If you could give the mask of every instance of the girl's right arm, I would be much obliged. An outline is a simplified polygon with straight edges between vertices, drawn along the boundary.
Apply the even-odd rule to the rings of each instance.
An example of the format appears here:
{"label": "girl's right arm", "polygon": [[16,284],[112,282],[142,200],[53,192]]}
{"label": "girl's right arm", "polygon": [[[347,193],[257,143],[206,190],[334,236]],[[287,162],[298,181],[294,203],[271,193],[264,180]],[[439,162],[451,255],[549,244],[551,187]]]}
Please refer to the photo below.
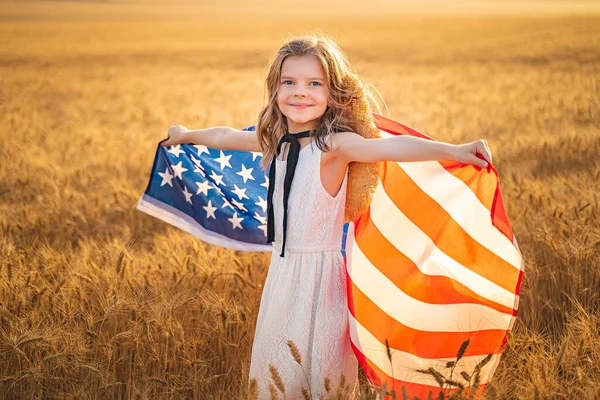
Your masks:
{"label": "girl's right arm", "polygon": [[244,131],[225,126],[221,126],[195,130],[190,130],[180,125],[170,126],[168,133],[169,137],[161,146],[169,146],[181,144],[187,144],[204,145],[208,147],[220,150],[234,150],[262,152],[256,131]]}

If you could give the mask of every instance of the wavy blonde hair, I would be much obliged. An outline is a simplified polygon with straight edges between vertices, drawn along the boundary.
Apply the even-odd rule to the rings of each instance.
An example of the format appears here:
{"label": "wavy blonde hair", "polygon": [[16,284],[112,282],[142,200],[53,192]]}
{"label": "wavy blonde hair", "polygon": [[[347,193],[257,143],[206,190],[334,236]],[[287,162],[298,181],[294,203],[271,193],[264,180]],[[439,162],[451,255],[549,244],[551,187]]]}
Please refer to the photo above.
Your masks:
{"label": "wavy blonde hair", "polygon": [[[315,141],[318,148],[324,151],[331,150],[325,141],[325,135],[340,131],[353,132],[367,138],[374,138],[380,136],[372,114],[372,105],[380,115],[380,108],[369,86],[365,84],[353,70],[350,65],[347,57],[332,37],[322,34],[313,34],[291,39],[280,48],[271,62],[265,84],[265,92],[268,97],[266,104],[260,111],[256,128],[263,154],[262,167],[266,171],[275,154],[279,140],[287,130],[287,121],[276,103],[283,62],[290,56],[314,56],[322,66],[329,94],[329,105],[321,117],[317,120],[314,132]],[[347,194],[345,212],[345,221],[352,221],[365,211],[369,204],[378,179],[378,163],[360,163],[354,162],[349,165]]]}

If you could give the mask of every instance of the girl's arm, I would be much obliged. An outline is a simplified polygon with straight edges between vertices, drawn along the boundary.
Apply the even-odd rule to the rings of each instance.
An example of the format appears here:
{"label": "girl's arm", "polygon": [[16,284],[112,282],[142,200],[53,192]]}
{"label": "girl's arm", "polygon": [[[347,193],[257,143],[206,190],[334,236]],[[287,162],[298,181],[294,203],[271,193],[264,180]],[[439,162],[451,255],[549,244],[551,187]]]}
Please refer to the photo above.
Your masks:
{"label": "girl's arm", "polygon": [[[366,162],[364,163],[387,161],[401,162],[454,160],[467,164],[473,164],[483,168],[492,163],[491,152],[485,140],[481,140],[461,145],[457,145],[409,136],[399,136],[384,138],[366,139],[361,136],[351,132],[341,132],[337,134],[336,149],[338,154],[346,162]],[[478,158],[476,154],[481,154],[485,160]]]}
{"label": "girl's arm", "polygon": [[180,144],[188,144],[203,145],[220,150],[234,150],[262,152],[256,131],[244,131],[225,126],[221,126],[195,130],[190,130],[180,125],[170,126],[168,133],[169,137],[166,141],[161,144],[164,146],[168,146]]}

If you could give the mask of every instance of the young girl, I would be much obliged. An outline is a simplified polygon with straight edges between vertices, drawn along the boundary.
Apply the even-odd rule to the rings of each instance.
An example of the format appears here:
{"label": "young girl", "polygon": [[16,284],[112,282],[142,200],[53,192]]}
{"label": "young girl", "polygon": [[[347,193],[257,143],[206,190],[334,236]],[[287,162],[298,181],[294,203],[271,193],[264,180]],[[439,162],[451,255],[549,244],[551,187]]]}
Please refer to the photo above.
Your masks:
{"label": "young girl", "polygon": [[[269,398],[270,363],[276,367],[284,383],[287,398],[302,398],[302,388],[308,388],[308,378],[314,400],[325,395],[324,380],[328,376],[334,392],[343,372],[347,386],[353,391],[357,386],[357,362],[350,345],[346,291],[346,275],[341,249],[344,222],[353,219],[366,208],[377,178],[377,162],[386,161],[453,160],[486,168],[491,161],[491,153],[484,140],[457,145],[404,136],[380,138],[372,114],[371,101],[373,97],[356,74],[352,71],[345,55],[330,37],[308,36],[292,40],[282,46],[271,63],[266,81],[269,101],[260,112],[256,131],[243,131],[224,126],[190,131],[179,125],[169,128],[169,139],[162,144],[168,146],[184,143],[202,144],[217,149],[263,152],[262,165],[269,173],[267,241],[273,244],[273,252],[261,299],[252,351],[249,379],[258,380],[259,398]],[[297,347],[307,376],[292,358],[287,343],[291,340]]]}

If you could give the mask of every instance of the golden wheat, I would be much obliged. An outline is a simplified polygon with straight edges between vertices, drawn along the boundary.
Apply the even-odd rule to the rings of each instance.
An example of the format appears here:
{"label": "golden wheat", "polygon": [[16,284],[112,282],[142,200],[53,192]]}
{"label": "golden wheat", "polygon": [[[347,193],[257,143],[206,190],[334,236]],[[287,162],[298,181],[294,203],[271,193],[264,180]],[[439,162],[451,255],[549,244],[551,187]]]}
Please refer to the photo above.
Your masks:
{"label": "golden wheat", "polygon": [[[250,354],[261,291],[268,266],[269,254],[237,252],[210,246],[133,208],[146,186],[156,146],[172,123],[196,128],[219,125],[243,127],[253,124],[262,103],[267,61],[285,37],[321,28],[337,37],[361,76],[381,91],[392,117],[440,140],[456,143],[485,138],[491,146],[509,216],[526,263],[518,317],[493,380],[484,391],[489,398],[600,398],[600,163],[600,17],[597,13],[524,16],[516,14],[497,17],[491,14],[418,17],[391,15],[381,18],[331,14],[340,4],[324,7],[328,20],[315,19],[305,10],[302,18],[227,16],[224,10],[203,5],[160,6],[110,3],[5,3],[0,11],[0,126],[0,343],[0,398],[174,398],[218,399],[257,398],[257,382],[247,384]],[[383,388],[367,388],[365,375],[360,373],[360,397],[372,400]],[[476,382],[481,378],[476,370],[452,378],[453,383]],[[332,389],[329,397],[344,396],[345,382]],[[302,361],[299,353],[290,357],[290,363]],[[278,398],[276,385],[269,392]]]}

